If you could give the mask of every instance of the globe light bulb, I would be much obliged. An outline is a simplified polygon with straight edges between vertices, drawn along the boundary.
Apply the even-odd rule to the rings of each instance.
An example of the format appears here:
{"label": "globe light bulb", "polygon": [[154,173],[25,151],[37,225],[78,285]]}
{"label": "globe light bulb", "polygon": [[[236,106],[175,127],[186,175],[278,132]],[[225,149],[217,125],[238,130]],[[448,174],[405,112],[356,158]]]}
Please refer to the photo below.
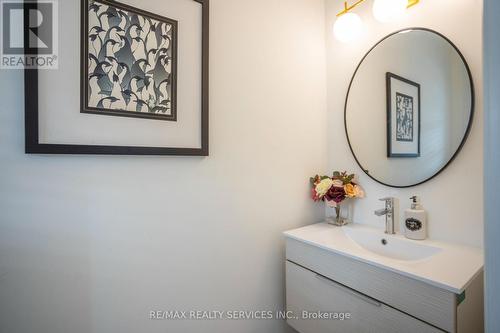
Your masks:
{"label": "globe light bulb", "polygon": [[408,0],[375,0],[373,7],[373,14],[376,20],[384,23],[388,22],[393,21],[404,15],[405,12],[408,5]]}
{"label": "globe light bulb", "polygon": [[361,36],[364,30],[364,25],[361,19],[357,14],[349,12],[339,16],[335,22],[333,29],[334,34],[337,39],[342,42],[347,43],[357,39]]}

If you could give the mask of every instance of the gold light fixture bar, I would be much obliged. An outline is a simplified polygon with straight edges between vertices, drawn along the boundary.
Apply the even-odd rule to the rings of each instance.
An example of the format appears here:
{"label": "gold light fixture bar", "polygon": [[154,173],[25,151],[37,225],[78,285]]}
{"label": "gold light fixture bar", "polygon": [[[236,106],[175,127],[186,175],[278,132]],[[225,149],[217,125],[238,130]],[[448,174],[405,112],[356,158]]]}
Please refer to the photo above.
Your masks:
{"label": "gold light fixture bar", "polygon": [[[347,1],[344,2],[344,10],[343,10],[336,15],[338,17],[347,13],[356,7],[360,4],[364,2],[366,0],[358,0],[358,1],[353,4],[354,5],[349,6]],[[415,0],[417,1],[419,0]]]}
{"label": "gold light fixture bar", "polygon": [[[336,15],[338,17],[343,15],[347,13],[365,1],[366,0],[359,0],[353,4],[349,6],[349,5],[347,1],[344,2],[344,9]],[[408,0],[408,3],[407,8],[414,6],[420,2],[420,0]]]}
{"label": "gold light fixture bar", "polygon": [[408,3],[407,8],[409,8],[419,3],[421,1],[419,0],[408,0]]}

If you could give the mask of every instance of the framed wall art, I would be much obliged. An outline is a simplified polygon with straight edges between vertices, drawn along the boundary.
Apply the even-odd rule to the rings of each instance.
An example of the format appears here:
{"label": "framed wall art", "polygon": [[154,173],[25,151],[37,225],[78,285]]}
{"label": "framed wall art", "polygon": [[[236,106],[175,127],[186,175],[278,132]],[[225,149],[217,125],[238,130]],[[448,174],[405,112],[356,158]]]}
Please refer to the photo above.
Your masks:
{"label": "framed wall art", "polygon": [[84,24],[81,37],[84,62],[81,89],[82,112],[119,116],[137,117],[176,121],[177,43],[178,21],[109,0],[86,0]]}
{"label": "framed wall art", "polygon": [[170,0],[154,1],[126,0],[122,2],[111,0],[66,0],[59,2],[59,25],[66,29],[60,38],[59,68],[53,70],[25,69],[25,85],[26,153],[43,154],[100,154],[123,155],[183,155],[208,156],[208,88],[209,0]]}
{"label": "framed wall art", "polygon": [[396,157],[408,158],[420,156],[420,127],[421,123],[420,100],[420,84],[414,82],[392,73],[387,72],[386,75],[387,97],[387,156],[391,158]]}

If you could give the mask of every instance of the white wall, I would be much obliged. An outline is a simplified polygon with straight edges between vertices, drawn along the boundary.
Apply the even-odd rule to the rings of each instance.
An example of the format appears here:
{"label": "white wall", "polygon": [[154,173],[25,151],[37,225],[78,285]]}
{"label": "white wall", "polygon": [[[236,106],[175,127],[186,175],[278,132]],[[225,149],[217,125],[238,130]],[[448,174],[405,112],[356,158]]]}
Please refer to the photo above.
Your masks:
{"label": "white wall", "polygon": [[206,158],[160,157],[38,156],[24,155],[23,77],[20,71],[1,71],[0,79],[0,333],[44,332],[48,333],[129,332],[248,332],[273,333],[286,331],[283,321],[149,321],[149,310],[213,310],[273,310],[282,308],[284,284],[284,244],[281,231],[321,220],[324,210],[309,200],[308,177],[316,172],[327,172],[324,7],[324,0],[211,0],[211,116],[211,156]]}
{"label": "white wall", "polygon": [[485,46],[484,55],[485,91],[485,182],[485,248],[486,252],[485,267],[486,328],[488,333],[500,332],[500,319],[498,315],[500,311],[500,258],[498,254],[500,250],[500,226],[499,222],[500,216],[500,197],[499,193],[500,183],[500,151],[498,147],[500,140],[500,97],[499,93],[500,85],[500,36],[499,32],[500,24],[498,18],[500,14],[500,3],[496,0],[486,0],[484,10],[484,42]]}
{"label": "white wall", "polygon": [[[429,214],[429,234],[432,238],[479,246],[483,244],[483,187],[482,180],[483,172],[482,131],[483,127],[482,102],[482,42],[481,38],[482,12],[482,0],[452,0],[424,1],[407,12],[406,16],[400,21],[387,24],[379,23],[373,19],[371,1],[362,4],[355,10],[367,24],[367,33],[361,40],[350,44],[343,44],[334,39],[332,28],[336,13],[341,9],[341,2],[334,0],[326,0],[327,23],[326,28],[327,50],[329,169],[346,170],[358,173],[368,196],[354,204],[353,218],[356,222],[371,224],[383,228],[384,218],[375,217],[372,212],[384,205],[377,199],[390,195],[400,199],[400,218],[409,204],[409,197],[415,194],[421,196],[422,201]],[[372,180],[362,172],[356,163],[348,147],[344,129],[343,115],[345,96],[351,76],[360,60],[372,45],[391,32],[408,27],[424,27],[433,29],[450,38],[461,51],[467,60],[472,72],[475,85],[476,99],[475,119],[469,138],[460,155],[440,176],[425,184],[414,188],[399,190],[382,186]]]}

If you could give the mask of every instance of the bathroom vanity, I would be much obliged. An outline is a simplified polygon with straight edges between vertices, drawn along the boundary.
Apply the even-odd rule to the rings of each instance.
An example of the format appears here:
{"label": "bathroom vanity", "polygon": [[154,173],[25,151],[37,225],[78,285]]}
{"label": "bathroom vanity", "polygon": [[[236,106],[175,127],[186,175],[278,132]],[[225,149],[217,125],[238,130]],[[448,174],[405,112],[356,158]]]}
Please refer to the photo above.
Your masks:
{"label": "bathroom vanity", "polygon": [[[483,255],[481,249],[432,241],[411,241],[402,236],[384,234],[382,230],[356,224],[343,227],[336,227],[325,223],[321,223],[285,232],[286,242],[286,309],[292,313],[287,322],[300,333],[355,333],[372,332],[377,333],[404,332],[409,333],[438,332],[483,333]],[[345,314],[344,320],[336,319],[336,314]],[[331,319],[317,319],[320,314]]]}
{"label": "bathroom vanity", "polygon": [[[386,208],[375,211],[375,215],[386,216],[386,234],[381,230],[355,224],[342,227],[318,224],[286,232],[286,300],[289,324],[301,333],[391,333],[451,332],[456,333],[480,333],[484,331],[483,310],[483,253],[481,249],[427,240],[415,241],[394,234],[394,198],[384,198]],[[363,172],[377,183],[396,188],[409,188],[434,179],[451,164],[466,142],[474,117],[475,90],[470,69],[464,56],[452,41],[436,31],[416,27],[394,32],[385,37],[368,50],[355,69],[347,91],[344,110],[344,121],[347,140],[354,158]],[[426,235],[422,221],[413,219],[420,223],[413,231],[420,230],[419,239]]]}

